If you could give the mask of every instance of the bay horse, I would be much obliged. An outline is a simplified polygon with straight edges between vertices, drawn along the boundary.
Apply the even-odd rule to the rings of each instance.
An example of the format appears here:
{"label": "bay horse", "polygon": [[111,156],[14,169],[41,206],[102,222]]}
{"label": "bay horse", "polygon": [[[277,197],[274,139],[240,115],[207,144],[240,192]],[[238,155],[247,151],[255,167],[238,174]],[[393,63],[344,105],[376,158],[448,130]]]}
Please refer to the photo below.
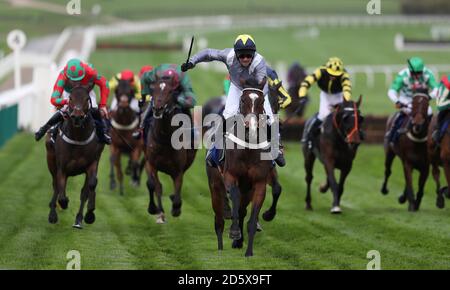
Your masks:
{"label": "bay horse", "polygon": [[[229,236],[233,240],[232,244],[232,248],[242,248],[244,239],[243,230],[244,217],[246,217],[248,204],[252,201],[252,206],[251,215],[247,225],[249,239],[245,256],[253,256],[253,243],[255,234],[257,230],[257,224],[259,213],[264,201],[266,192],[266,184],[272,169],[272,160],[261,160],[261,154],[262,150],[258,145],[254,148],[250,145],[243,148],[225,148],[225,160],[222,169],[206,166],[210,190],[211,192],[213,209],[215,213],[215,230],[217,238],[219,251],[223,249],[224,214],[224,207],[225,197],[228,192],[232,202],[232,224],[230,228]],[[264,94],[262,90],[264,83],[258,85],[252,80],[247,80],[244,87],[240,101],[240,115],[244,120],[237,118],[238,122],[240,120],[244,122],[245,126],[246,135],[258,136],[258,126],[266,126],[266,122],[258,122],[257,118],[263,114]],[[235,140],[236,136],[229,132],[226,134],[228,140]],[[248,141],[240,140],[247,144]]]}
{"label": "bay horse", "polygon": [[95,220],[95,204],[98,166],[101,155],[105,145],[99,141],[96,136],[94,120],[89,112],[90,108],[90,100],[88,87],[77,86],[72,89],[69,99],[67,115],[68,114],[61,126],[54,142],[51,139],[50,132],[47,136],[46,140],[47,162],[49,170],[52,176],[53,191],[53,195],[49,205],[50,211],[48,218],[49,223],[53,224],[57,222],[58,218],[56,207],[58,203],[62,209],[67,209],[69,200],[66,194],[66,186],[68,177],[85,174],[85,179],[80,198],[80,207],[75,219],[74,228],[82,229],[82,224],[84,207],[87,200],[87,212],[83,220],[88,224],[92,224]]}
{"label": "bay horse", "polygon": [[[406,133],[399,136],[398,141],[393,144],[389,144],[389,140],[385,137],[385,164],[384,181],[381,190],[382,194],[388,194],[389,191],[387,186],[388,180],[391,174],[391,167],[393,161],[396,155],[401,159],[403,167],[405,182],[405,187],[403,193],[397,200],[402,204],[408,201],[408,211],[415,211],[419,210],[420,205],[424,192],[424,187],[429,174],[429,168],[430,164],[427,152],[427,137],[430,120],[428,116],[429,96],[424,93],[415,93],[413,97],[411,112],[404,121],[402,127],[406,128]],[[420,174],[419,176],[417,198],[414,197],[412,174],[414,169],[418,170]],[[393,125],[393,118],[390,118],[387,123],[387,132]]]}
{"label": "bay horse", "polygon": [[[443,135],[440,144],[436,144],[432,137],[432,132],[436,125],[437,121],[436,115],[432,120],[429,126],[428,139],[428,154],[432,169],[432,174],[436,184],[436,192],[437,196],[436,201],[436,206],[439,208],[444,208],[445,204],[444,197],[445,192],[450,199],[450,195],[448,189],[450,182],[450,113],[447,112],[444,119],[443,123],[445,128],[437,128],[440,130],[444,130]],[[447,186],[441,187],[440,180],[440,171],[439,166],[443,166]]]}
{"label": "bay horse", "polygon": [[[197,150],[192,146],[188,148],[174,149],[171,140],[172,136],[175,131],[180,129],[180,127],[171,125],[172,118],[181,111],[176,107],[176,90],[179,85],[178,81],[174,78],[167,79],[163,77],[158,79],[153,86],[153,90],[151,108],[153,116],[151,122],[146,138],[145,156],[146,160],[145,167],[147,174],[147,185],[150,199],[148,209],[150,215],[158,214],[156,222],[161,224],[166,222],[162,201],[162,185],[158,176],[159,171],[168,174],[172,179],[174,186],[174,193],[169,197],[172,201],[172,216],[176,217],[180,216],[182,203],[181,192],[184,174],[193,163]],[[182,112],[189,116],[192,126],[192,119],[189,112]],[[154,197],[155,192],[157,199],[157,205],[155,204]]]}
{"label": "bay horse", "polygon": [[[316,136],[312,143],[312,148],[309,148],[308,144],[304,143],[302,147],[304,158],[304,166],[306,174],[305,178],[307,185],[306,206],[306,210],[312,210],[311,199],[311,183],[313,179],[313,170],[315,159],[318,158],[323,163],[326,174],[326,183],[320,187],[320,192],[325,193],[330,187],[333,195],[333,200],[330,212],[333,214],[338,214],[342,212],[340,205],[341,198],[343,194],[345,181],[352,168],[353,162],[359,146],[361,142],[361,126],[364,119],[359,110],[361,103],[361,95],[357,102],[351,101],[345,101],[335,106],[334,111],[324,120],[322,132]],[[335,176],[335,169],[340,169],[340,174],[338,183]],[[314,117],[308,120],[310,123]]]}
{"label": "bay horse", "polygon": [[119,183],[120,196],[124,194],[123,181],[123,174],[121,166],[121,155],[126,154],[130,156],[130,166],[133,186],[138,186],[140,182],[140,172],[141,174],[140,158],[144,148],[142,137],[138,140],[132,137],[132,134],[139,125],[139,119],[136,112],[132,109],[130,105],[135,93],[129,81],[120,80],[115,91],[115,97],[117,101],[117,108],[111,112],[111,116],[112,134],[111,133],[112,143],[110,146],[110,189],[113,190],[116,188],[116,183],[114,169],[115,168]]}

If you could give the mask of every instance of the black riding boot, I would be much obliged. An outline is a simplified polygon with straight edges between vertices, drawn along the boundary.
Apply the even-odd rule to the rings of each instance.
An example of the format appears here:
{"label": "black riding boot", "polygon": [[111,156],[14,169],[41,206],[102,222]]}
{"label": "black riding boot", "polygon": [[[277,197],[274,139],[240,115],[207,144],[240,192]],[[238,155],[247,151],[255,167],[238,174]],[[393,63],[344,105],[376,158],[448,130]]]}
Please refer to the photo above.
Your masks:
{"label": "black riding boot", "polygon": [[283,167],[287,164],[286,163],[284,156],[284,147],[281,142],[281,128],[278,129],[280,129],[279,132],[275,132],[275,135],[273,136],[271,131],[271,127],[272,126],[268,125],[268,135],[271,141],[272,141],[272,138],[275,138],[274,141],[278,141],[278,147],[279,145],[277,157],[274,160],[278,166]]}
{"label": "black riding boot", "polygon": [[432,139],[436,142],[434,143],[439,144],[442,138],[442,135],[440,131],[448,111],[446,110],[442,111],[440,111],[437,116],[437,120],[436,125],[432,134]]}
{"label": "black riding boot", "polygon": [[322,125],[322,121],[316,117],[313,120],[313,121],[308,124],[309,126],[303,130],[305,130],[303,137],[301,141],[302,143],[306,143],[308,144],[308,148],[312,149],[312,142],[315,137],[319,134],[321,125]]}
{"label": "black riding boot", "polygon": [[146,109],[140,123],[138,130],[132,133],[133,138],[137,139],[137,140],[141,138],[142,134],[143,130],[144,132],[144,137],[146,134],[145,132],[148,127],[149,122],[150,123],[152,115],[152,109],[150,104]]}
{"label": "black riding boot", "polygon": [[60,111],[57,111],[47,122],[44,126],[43,126],[36,132],[35,133],[35,140],[38,141],[42,138],[51,127],[55,125],[64,120],[63,115],[64,114]]}
{"label": "black riding boot", "polygon": [[97,136],[100,142],[110,145],[111,143],[111,138],[108,133],[107,130],[108,126],[105,119],[102,118],[100,112],[98,108],[92,108],[91,110],[91,114],[95,121],[96,133]]}

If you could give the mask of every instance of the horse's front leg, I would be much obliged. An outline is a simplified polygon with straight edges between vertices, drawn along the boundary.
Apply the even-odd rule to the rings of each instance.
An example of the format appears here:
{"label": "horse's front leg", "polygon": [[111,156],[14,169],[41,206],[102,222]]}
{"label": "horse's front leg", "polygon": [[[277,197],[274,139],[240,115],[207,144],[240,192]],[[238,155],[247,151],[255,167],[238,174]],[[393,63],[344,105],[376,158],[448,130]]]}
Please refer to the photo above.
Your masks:
{"label": "horse's front leg", "polygon": [[117,150],[115,155],[116,157],[114,161],[114,166],[116,170],[117,177],[119,182],[119,189],[120,195],[123,195],[124,193],[123,178],[123,174],[121,164],[121,154],[119,150]]}
{"label": "horse's front leg", "polygon": [[415,211],[415,203],[413,187],[412,174],[412,169],[413,171],[411,164],[408,163],[410,162],[403,161],[403,165],[405,181],[405,190],[404,194],[409,203],[408,210],[411,211]]}
{"label": "horse's front leg", "polygon": [[307,191],[305,201],[306,204],[305,209],[308,210],[312,210],[311,186],[311,185],[313,178],[313,170],[315,161],[315,157],[314,153],[306,148],[303,149],[304,161],[305,175],[305,179],[307,186]]}
{"label": "horse's front leg", "polygon": [[276,209],[278,201],[279,198],[281,194],[282,188],[278,180],[277,172],[275,168],[274,168],[271,173],[271,180],[270,184],[272,188],[272,196],[273,198],[271,207],[266,211],[263,214],[263,219],[266,221],[272,221],[276,214]]}
{"label": "horse's front leg", "polygon": [[58,218],[56,210],[56,206],[58,193],[59,192],[58,187],[58,177],[56,173],[52,172],[52,181],[53,193],[52,198],[49,204],[50,210],[48,218],[49,223],[55,224],[57,222]]}
{"label": "horse's front leg", "polygon": [[[157,218],[156,223],[161,224],[166,222],[165,219],[164,211],[162,203],[162,185],[159,180],[156,168],[155,168],[147,161],[146,165],[146,169],[148,178],[147,182],[147,186],[149,193],[149,197],[150,197],[148,209],[149,214],[158,214]],[[158,206],[155,205],[154,196],[156,192]]]}
{"label": "horse's front leg", "polygon": [[229,195],[232,202],[232,224],[230,228],[230,232],[229,235],[231,239],[235,240],[239,240],[242,235],[239,225],[239,213],[241,193],[238,187],[237,179],[232,175],[228,172],[225,172],[224,177],[224,182],[226,190]]}
{"label": "horse's front leg", "polygon": [[263,204],[265,197],[266,191],[266,187],[265,182],[260,182],[254,185],[254,190],[252,202],[252,208],[250,218],[247,226],[248,234],[248,242],[247,249],[245,255],[246,257],[253,256],[253,247],[254,237],[256,233],[257,229],[257,222],[260,210]]}
{"label": "horse's front leg", "polygon": [[391,172],[392,164],[395,157],[395,153],[392,150],[389,145],[386,145],[385,154],[385,161],[384,166],[385,164],[384,179],[383,184],[381,189],[381,193],[385,195],[389,193],[388,187],[387,187],[389,176],[390,178]]}
{"label": "horse's front leg", "polygon": [[180,172],[179,174],[173,177],[172,178],[174,185],[174,194],[170,195],[170,199],[172,200],[172,216],[176,217],[180,216],[181,212],[182,201],[181,198],[181,191],[183,179],[183,172]]}
{"label": "horse's front leg", "polygon": [[83,217],[84,207],[89,195],[89,180],[88,175],[86,172],[84,185],[83,187],[80,194],[80,205],[79,210],[76,216],[74,225],[72,226],[75,228],[82,229],[82,223]]}
{"label": "horse's front leg", "polygon": [[134,187],[138,187],[140,182],[140,165],[139,158],[141,154],[141,151],[139,147],[137,145],[136,148],[131,152],[130,157],[131,161],[132,179],[132,184]]}
{"label": "horse's front leg", "polygon": [[335,177],[334,170],[334,160],[328,156],[327,155],[324,159],[325,168],[328,182],[333,194],[333,200],[332,207],[330,211],[333,214],[338,214],[342,212],[341,208],[339,206],[339,187]]}
{"label": "horse's front leg", "polygon": [[110,190],[115,190],[116,186],[115,174],[114,172],[115,168],[115,164],[117,157],[117,151],[116,147],[112,144],[110,146],[110,186]]}
{"label": "horse's front leg", "polygon": [[345,181],[351,169],[352,168],[346,168],[341,170],[340,178],[338,188],[338,195],[339,193],[338,200],[338,204],[340,205],[341,198],[343,194]]}
{"label": "horse's front leg", "polygon": [[436,202],[436,206],[441,209],[444,208],[445,204],[443,193],[440,189],[441,189],[440,184],[440,174],[439,163],[438,165],[437,161],[433,160],[431,164],[432,168],[432,175],[436,185],[436,195],[437,193]]}
{"label": "horse's front leg", "polygon": [[57,174],[58,176],[57,180],[58,184],[58,196],[57,201],[61,208],[64,209],[68,209],[69,199],[66,195],[67,175],[61,171],[60,170]]}
{"label": "horse's front leg", "polygon": [[88,185],[88,199],[87,212],[84,218],[84,220],[87,224],[91,224],[95,222],[95,214],[94,214],[96,198],[96,188],[98,180],[97,177],[98,165],[98,161],[96,161],[89,167],[87,171]]}
{"label": "horse's front leg", "polygon": [[426,165],[421,168],[420,173],[418,186],[418,190],[416,199],[415,204],[415,210],[419,210],[422,198],[424,194],[424,188],[429,175],[429,164],[427,163]]}

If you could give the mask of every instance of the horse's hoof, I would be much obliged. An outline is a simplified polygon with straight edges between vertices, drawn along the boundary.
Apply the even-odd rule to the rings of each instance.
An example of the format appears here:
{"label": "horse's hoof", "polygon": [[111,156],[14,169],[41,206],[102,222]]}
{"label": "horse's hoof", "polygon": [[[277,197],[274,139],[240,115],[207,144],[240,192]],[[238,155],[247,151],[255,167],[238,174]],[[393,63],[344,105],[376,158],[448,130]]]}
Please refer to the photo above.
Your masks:
{"label": "horse's hoof", "polygon": [[236,240],[233,240],[232,244],[232,248],[235,249],[241,249],[243,246],[243,241],[240,239]]}
{"label": "horse's hoof", "polygon": [[322,193],[326,193],[328,191],[329,187],[330,186],[322,185],[320,186],[319,187],[319,191]]}
{"label": "horse's hoof", "polygon": [[181,214],[181,208],[172,208],[172,209],[171,213],[173,217],[179,217]]}
{"label": "horse's hoof", "polygon": [[441,196],[439,196],[438,198],[437,196],[436,203],[437,208],[442,209],[445,207],[445,201],[443,197]]}
{"label": "horse's hoof", "polygon": [[405,195],[401,195],[400,197],[399,195],[398,201],[400,204],[404,204],[406,201],[406,196]]}
{"label": "horse's hoof", "polygon": [[53,224],[57,223],[58,219],[57,213],[55,212],[53,212],[49,214],[48,219],[49,223]]}
{"label": "horse's hoof", "polygon": [[157,217],[156,222],[158,224],[165,224],[166,222],[164,214],[161,214]]}
{"label": "horse's hoof", "polygon": [[335,206],[331,208],[330,212],[333,214],[338,214],[342,213],[342,211],[340,207],[339,206]]}
{"label": "horse's hoof", "polygon": [[248,250],[247,250],[245,254],[245,257],[252,257],[253,256],[253,252]]}
{"label": "horse's hoof", "polygon": [[383,195],[387,195],[389,192],[389,191],[386,187],[382,187],[381,192]]}
{"label": "horse's hoof", "polygon": [[68,208],[69,199],[66,196],[65,198],[59,199],[58,202],[59,206],[64,210]]}
{"label": "horse's hoof", "polygon": [[264,212],[262,216],[265,221],[272,221],[274,218],[276,214],[276,212],[273,212],[269,210],[265,211],[267,212]]}
{"label": "horse's hoof", "polygon": [[87,212],[84,218],[84,220],[87,224],[91,224],[95,222],[95,216],[94,212]]}
{"label": "horse's hoof", "polygon": [[230,239],[234,240],[237,241],[235,240],[240,240],[242,236],[241,233],[240,229],[236,230],[234,230],[230,229],[229,235]]}
{"label": "horse's hoof", "polygon": [[305,210],[310,211],[314,210],[313,209],[311,205],[310,204],[306,204],[305,209]]}
{"label": "horse's hoof", "polygon": [[149,214],[154,215],[158,213],[158,209],[157,208],[154,204],[150,203],[148,208],[148,212]]}
{"label": "horse's hoof", "polygon": [[257,223],[256,227],[257,226],[256,230],[258,231],[256,232],[262,232],[263,230],[263,229],[260,223],[258,221]]}
{"label": "horse's hoof", "polygon": [[410,203],[408,207],[408,211],[411,212],[415,212],[417,211],[416,206],[415,204],[411,203]]}
{"label": "horse's hoof", "polygon": [[450,199],[450,194],[447,186],[444,187],[440,189],[440,193],[446,196],[446,198]]}
{"label": "horse's hoof", "polygon": [[77,223],[72,226],[72,227],[76,229],[83,229],[82,225],[80,224],[82,223]]}

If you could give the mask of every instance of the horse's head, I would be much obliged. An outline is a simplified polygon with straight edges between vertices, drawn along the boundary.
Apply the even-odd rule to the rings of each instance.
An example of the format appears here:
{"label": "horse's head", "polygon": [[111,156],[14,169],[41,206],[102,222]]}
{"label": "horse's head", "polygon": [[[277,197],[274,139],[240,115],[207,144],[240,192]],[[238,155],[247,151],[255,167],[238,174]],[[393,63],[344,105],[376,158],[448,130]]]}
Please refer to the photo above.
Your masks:
{"label": "horse's head", "polygon": [[135,94],[134,88],[130,82],[131,81],[125,80],[118,80],[118,85],[115,90],[115,95],[117,102],[118,106],[118,110],[122,110],[126,108],[129,108],[131,101]]}
{"label": "horse's head", "polygon": [[357,102],[351,101],[345,101],[337,106],[334,114],[333,121],[334,125],[343,137],[345,142],[351,147],[357,147],[361,142],[361,138],[360,134],[361,126],[364,120],[364,119],[360,112],[359,108],[361,104],[362,97],[360,96]]}
{"label": "horse's head", "polygon": [[90,105],[89,89],[82,86],[78,86],[73,88],[69,98],[69,107],[68,112],[69,116],[75,127],[81,127],[87,118]]}
{"label": "horse's head", "polygon": [[162,117],[165,113],[171,112],[175,106],[175,101],[174,92],[179,85],[179,80],[177,72],[174,70],[170,69],[165,71],[162,76],[158,77],[157,81],[153,84],[152,95],[152,108],[154,117],[158,119]]}
{"label": "horse's head", "polygon": [[265,83],[265,78],[260,84],[254,79],[249,79],[245,80],[241,79],[241,84],[243,88],[242,93],[240,100],[240,112],[243,116],[245,120],[245,126],[250,128],[250,130],[256,132],[258,124],[258,117],[264,114],[264,94],[263,90]]}
{"label": "horse's head", "polygon": [[413,97],[412,107],[411,114],[411,127],[414,134],[419,134],[428,127],[428,112],[429,102],[430,98],[429,98],[428,94],[420,92],[421,93],[416,93]]}

